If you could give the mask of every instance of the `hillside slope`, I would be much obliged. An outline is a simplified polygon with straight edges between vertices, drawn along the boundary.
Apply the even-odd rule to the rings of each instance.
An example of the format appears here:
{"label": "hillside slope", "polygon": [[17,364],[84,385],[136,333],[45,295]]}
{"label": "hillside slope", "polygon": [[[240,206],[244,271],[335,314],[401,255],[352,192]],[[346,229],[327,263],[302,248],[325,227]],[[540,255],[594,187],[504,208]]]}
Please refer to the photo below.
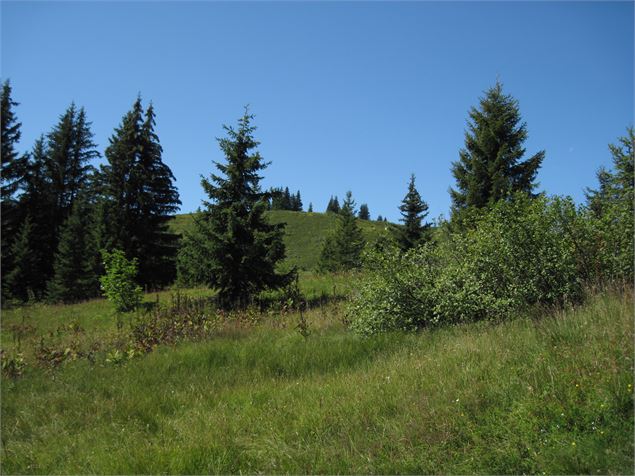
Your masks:
{"label": "hillside slope", "polygon": [[[338,216],[332,214],[300,212],[281,210],[274,210],[266,213],[273,223],[287,223],[285,241],[287,256],[287,263],[302,270],[311,270],[315,268],[318,262],[322,245],[326,237],[335,230]],[[367,241],[373,241],[387,227],[386,223],[372,221],[358,220],[360,226]],[[172,230],[177,233],[182,233],[191,226],[195,213],[177,215],[171,223]]]}
{"label": "hillside slope", "polygon": [[[312,333],[306,340],[296,330],[297,315],[277,315],[237,327],[233,321],[207,341],[158,346],[157,350],[120,364],[89,360],[69,361],[54,370],[31,364],[17,380],[4,379],[0,387],[2,406],[2,474],[227,474],[250,473],[282,474],[633,474],[633,299],[628,295],[603,295],[592,299],[585,306],[536,319],[521,318],[498,324],[484,323],[448,327],[416,334],[392,333],[362,339],[345,330],[336,307],[308,310],[305,315]],[[91,339],[91,327],[76,338]]]}

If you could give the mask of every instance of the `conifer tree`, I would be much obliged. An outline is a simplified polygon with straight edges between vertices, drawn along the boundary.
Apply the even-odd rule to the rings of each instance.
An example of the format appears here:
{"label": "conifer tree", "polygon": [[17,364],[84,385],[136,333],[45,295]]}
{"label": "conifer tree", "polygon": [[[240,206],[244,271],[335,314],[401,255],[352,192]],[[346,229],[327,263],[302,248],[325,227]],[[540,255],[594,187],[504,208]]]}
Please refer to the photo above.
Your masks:
{"label": "conifer tree", "polygon": [[3,294],[22,301],[28,301],[34,294],[34,290],[38,288],[40,279],[36,256],[32,251],[33,246],[32,241],[34,236],[31,218],[27,216],[22,223],[16,237],[11,246],[10,253],[14,261],[14,265],[8,273],[3,275],[3,287],[7,288]]}
{"label": "conifer tree", "polygon": [[12,244],[20,226],[20,218],[15,195],[23,181],[26,164],[26,156],[20,156],[16,148],[21,136],[21,123],[17,119],[13,108],[20,105],[11,98],[12,89],[8,80],[2,84],[0,117],[1,129],[0,143],[1,147],[1,169],[0,173],[1,187],[1,207],[0,211],[1,219],[1,268],[4,276],[11,271],[13,263],[10,252]]}
{"label": "conifer tree", "polygon": [[79,197],[74,203],[70,216],[62,226],[58,249],[55,255],[54,266],[54,276],[48,285],[47,296],[53,302],[60,302],[69,303],[76,302],[99,295],[99,283],[96,271],[98,259],[98,254],[94,234],[94,229],[92,213],[83,197]]}
{"label": "conifer tree", "polygon": [[428,205],[422,199],[415,186],[415,177],[412,173],[407,192],[399,209],[402,216],[401,220],[404,224],[403,227],[395,228],[396,240],[402,250],[407,250],[416,246],[429,239],[429,232],[430,224],[426,223],[422,224],[422,220],[424,220],[428,213]]}
{"label": "conifer tree", "polygon": [[294,197],[293,210],[296,211],[302,211],[303,206],[301,198],[300,191],[298,190]]}
{"label": "conifer tree", "polygon": [[312,201],[311,203],[310,201],[309,206],[307,211],[310,213],[314,212],[313,211]]}
{"label": "conifer tree", "polygon": [[99,188],[103,202],[100,207],[102,225],[99,240],[100,246],[109,250],[121,248],[129,259],[137,258],[139,265],[139,281],[146,286],[165,285],[173,279],[175,272],[176,236],[169,233],[167,224],[180,204],[178,193],[173,183],[174,177],[170,169],[162,160],[162,149],[155,131],[155,115],[153,105],[149,106],[144,114],[140,96],[130,111],[125,114],[120,125],[115,131],[106,150],[107,165],[102,166],[99,176]]}
{"label": "conifer tree", "polygon": [[382,215],[380,215],[382,214],[378,215],[377,220],[379,222],[383,221]]}
{"label": "conifer tree", "polygon": [[91,123],[87,121],[85,112],[83,108],[77,109],[74,103],[72,103],[48,135],[46,171],[52,196],[54,200],[52,208],[54,241],[56,248],[59,229],[68,217],[75,199],[82,189],[88,187],[94,170],[90,162],[99,156],[93,138],[93,134],[90,129]]}
{"label": "conifer tree", "polygon": [[511,96],[503,93],[502,85],[498,80],[495,86],[486,91],[485,96],[481,98],[479,108],[472,107],[469,114],[471,120],[465,135],[465,148],[460,151],[459,160],[453,163],[452,172],[456,180],[456,189],[452,189],[453,214],[469,207],[483,208],[502,199],[506,199],[516,192],[531,193],[535,186],[535,177],[545,155],[544,151],[538,152],[525,161],[521,161],[525,153],[524,143],[527,138],[526,124],[521,119],[518,101]]}
{"label": "conifer tree", "polygon": [[367,204],[366,205],[365,203],[360,205],[359,213],[358,217],[363,220],[370,220],[370,213]]}
{"label": "conifer tree", "polygon": [[365,245],[365,240],[357,223],[357,218],[355,215],[355,203],[352,197],[352,193],[349,191],[338,216],[338,223],[334,234],[327,238],[323,246],[318,267],[324,271],[328,271],[349,270],[361,266],[361,254]]}
{"label": "conifer tree", "polygon": [[245,107],[244,115],[239,119],[237,129],[224,125],[227,136],[218,140],[225,157],[225,163],[214,162],[220,173],[202,179],[202,185],[209,199],[203,202],[205,207],[193,233],[187,235],[179,256],[179,269],[186,269],[189,263],[196,267],[195,276],[203,276],[207,284],[219,290],[219,303],[225,307],[245,306],[255,294],[264,289],[284,286],[292,279],[293,273],[280,274],[276,272],[276,265],[286,256],[283,240],[284,224],[269,224],[264,214],[266,207],[266,195],[260,191],[260,172],[267,167],[256,148],[259,144],[254,137],[255,128],[252,124],[253,117]]}
{"label": "conifer tree", "polygon": [[332,195],[325,211],[333,213],[339,213],[340,211],[340,205],[337,196],[333,197]]}

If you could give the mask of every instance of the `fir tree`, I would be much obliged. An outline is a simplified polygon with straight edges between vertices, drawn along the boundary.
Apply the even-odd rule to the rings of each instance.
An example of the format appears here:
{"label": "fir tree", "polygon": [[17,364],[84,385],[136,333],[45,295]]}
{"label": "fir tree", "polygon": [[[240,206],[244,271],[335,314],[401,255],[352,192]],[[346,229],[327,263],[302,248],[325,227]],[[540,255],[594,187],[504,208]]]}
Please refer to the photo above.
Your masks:
{"label": "fir tree", "polygon": [[[20,227],[20,217],[15,194],[23,183],[27,157],[20,156],[16,149],[21,136],[21,123],[17,119],[13,109],[19,104],[11,98],[12,89],[8,80],[2,84],[0,120],[1,126],[1,136],[0,140],[1,150],[1,169],[0,173],[1,187],[1,207],[0,211],[1,219],[1,262],[0,267],[5,276],[11,271],[13,264],[11,257],[11,246]],[[7,293],[2,293],[5,298]]]}
{"label": "fir tree", "polygon": [[94,169],[90,162],[99,156],[93,138],[93,134],[90,128],[91,123],[86,120],[86,115],[83,107],[78,111],[73,102],[60,118],[58,123],[48,135],[46,172],[50,183],[51,193],[54,199],[52,212],[53,218],[53,230],[55,237],[55,245],[57,245],[58,230],[68,217],[75,199],[82,189],[88,186],[93,174]]}
{"label": "fir tree", "polygon": [[178,193],[173,183],[174,177],[170,169],[162,160],[162,149],[155,131],[155,113],[151,104],[144,114],[140,96],[131,109],[123,118],[120,126],[115,131],[106,150],[107,165],[103,166],[99,175],[99,188],[103,202],[100,207],[102,225],[99,240],[100,246],[110,250],[121,249],[131,259],[136,258],[139,263],[139,279],[142,284],[148,286],[164,285],[173,280],[175,273],[176,236],[169,233],[167,224],[180,204]]}
{"label": "fir tree", "polygon": [[296,211],[302,211],[303,206],[301,198],[300,191],[298,190],[294,197],[293,206],[293,210]]}
{"label": "fir tree", "polygon": [[380,215],[382,214],[378,215],[377,220],[379,222],[383,221],[382,215]]}
{"label": "fir tree", "polygon": [[32,240],[34,235],[31,218],[28,215],[24,220],[11,247],[10,253],[14,261],[14,265],[10,271],[5,275],[3,275],[3,287],[6,287],[5,296],[9,296],[22,301],[28,301],[34,294],[34,289],[38,288],[40,279],[36,257],[32,252],[33,245]]}
{"label": "fir tree", "polygon": [[326,212],[337,213],[341,212],[340,211],[340,205],[337,196],[333,197],[332,195],[327,206]]}
{"label": "fir tree", "polygon": [[332,236],[328,237],[323,246],[320,257],[319,268],[324,271],[328,271],[349,270],[361,266],[361,254],[365,245],[365,241],[355,215],[355,203],[352,197],[352,193],[349,191],[338,216],[338,223],[335,232]]}
{"label": "fir tree", "polygon": [[96,271],[98,259],[98,254],[94,237],[94,230],[92,214],[84,198],[78,198],[74,203],[70,216],[62,226],[58,249],[55,255],[54,266],[54,277],[49,283],[47,292],[49,300],[56,302],[72,303],[99,295],[99,284]]}
{"label": "fir tree", "polygon": [[311,201],[309,204],[308,211],[307,209],[308,213],[312,213],[313,212],[313,208],[312,203]]}
{"label": "fir tree", "polygon": [[365,203],[360,205],[359,213],[358,217],[363,220],[370,220],[370,213],[367,204],[366,205]]}
{"label": "fir tree", "polygon": [[403,227],[396,228],[396,240],[403,251],[407,250],[416,246],[429,239],[429,232],[430,224],[426,223],[422,225],[422,221],[428,215],[428,205],[422,199],[415,186],[415,177],[412,173],[410,180],[407,193],[402,201],[402,205],[399,208],[402,216],[401,220],[404,224]]}
{"label": "fir tree", "polygon": [[460,151],[459,161],[453,163],[452,172],[456,180],[457,189],[452,189],[453,214],[467,207],[483,208],[501,199],[506,199],[518,191],[529,193],[535,188],[535,177],[546,154],[542,150],[523,162],[521,160],[525,153],[523,144],[527,138],[526,124],[521,122],[518,101],[511,96],[503,93],[502,84],[498,81],[495,86],[489,89],[481,99],[479,109],[473,107],[469,113],[471,121],[468,125],[469,129],[465,136],[465,148]]}
{"label": "fir tree", "polygon": [[218,140],[225,157],[225,163],[214,162],[220,175],[212,174],[210,179],[202,178],[202,185],[210,200],[204,202],[205,209],[196,224],[195,232],[187,236],[180,254],[180,269],[186,268],[189,260],[197,260],[195,276],[203,276],[207,284],[219,290],[219,303],[225,308],[246,305],[255,294],[264,289],[281,287],[291,281],[293,273],[281,274],[276,272],[276,265],[286,256],[283,240],[284,224],[269,224],[264,215],[266,208],[266,195],[260,191],[260,172],[268,166],[256,150],[258,144],[253,135],[255,128],[251,123],[253,118],[245,107],[245,113],[238,122],[238,129],[224,125],[227,136]]}

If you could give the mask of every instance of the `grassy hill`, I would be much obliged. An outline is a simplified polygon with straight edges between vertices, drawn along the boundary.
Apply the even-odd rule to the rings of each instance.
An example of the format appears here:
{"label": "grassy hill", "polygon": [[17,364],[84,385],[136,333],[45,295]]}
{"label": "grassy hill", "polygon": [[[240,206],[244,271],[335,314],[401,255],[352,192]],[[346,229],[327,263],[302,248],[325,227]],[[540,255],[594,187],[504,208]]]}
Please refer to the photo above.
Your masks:
{"label": "grassy hill", "polygon": [[[2,380],[2,474],[208,474],[215,473],[442,474],[633,474],[633,299],[627,295],[598,295],[582,308],[531,318],[523,317],[497,324],[483,322],[409,334],[393,333],[361,339],[345,329],[338,306],[305,312],[311,334],[305,339],[296,331],[297,315],[289,314],[228,322],[206,341],[166,345],[122,363],[107,362],[100,350],[93,361],[71,357],[57,369],[38,366],[31,359],[21,378]],[[105,340],[93,341],[107,326],[114,339],[124,339],[111,314],[88,320],[81,316],[94,313],[97,302],[71,306],[43,306],[3,312],[3,345],[16,342],[14,325],[30,323],[38,329],[22,340],[22,349],[39,349],[39,325],[49,325],[50,317],[67,310],[66,322],[46,338],[76,339],[94,346]],[[38,312],[47,319],[31,320],[23,314]],[[85,325],[82,330],[70,325],[76,318]]]}
{"label": "grassy hill", "polygon": [[[277,210],[266,212],[272,223],[286,223],[285,243],[287,254],[287,263],[303,270],[313,270],[317,264],[323,242],[328,235],[335,229],[337,218],[334,214],[300,212]],[[387,227],[386,223],[372,221],[358,220],[360,226],[367,241],[372,241]],[[171,227],[174,232],[181,233],[191,226],[194,214],[182,214],[176,216],[171,223]]]}

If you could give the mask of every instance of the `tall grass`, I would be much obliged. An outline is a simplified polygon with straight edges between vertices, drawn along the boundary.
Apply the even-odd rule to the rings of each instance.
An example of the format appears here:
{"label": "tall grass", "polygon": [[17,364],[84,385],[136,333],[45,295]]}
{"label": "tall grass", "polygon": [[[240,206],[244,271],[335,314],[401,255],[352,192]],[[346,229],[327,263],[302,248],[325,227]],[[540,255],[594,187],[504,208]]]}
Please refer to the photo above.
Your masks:
{"label": "tall grass", "polygon": [[289,325],[279,328],[261,324],[250,331],[230,332],[206,342],[167,347],[119,366],[77,361],[51,372],[29,367],[22,378],[2,381],[2,473],[287,473],[631,473],[633,466],[633,304],[632,295],[599,295],[583,307],[534,319],[521,317],[501,324],[478,323],[411,334],[392,333],[364,339],[347,332],[337,318],[330,321],[322,309],[306,314],[313,331],[306,340]]}

